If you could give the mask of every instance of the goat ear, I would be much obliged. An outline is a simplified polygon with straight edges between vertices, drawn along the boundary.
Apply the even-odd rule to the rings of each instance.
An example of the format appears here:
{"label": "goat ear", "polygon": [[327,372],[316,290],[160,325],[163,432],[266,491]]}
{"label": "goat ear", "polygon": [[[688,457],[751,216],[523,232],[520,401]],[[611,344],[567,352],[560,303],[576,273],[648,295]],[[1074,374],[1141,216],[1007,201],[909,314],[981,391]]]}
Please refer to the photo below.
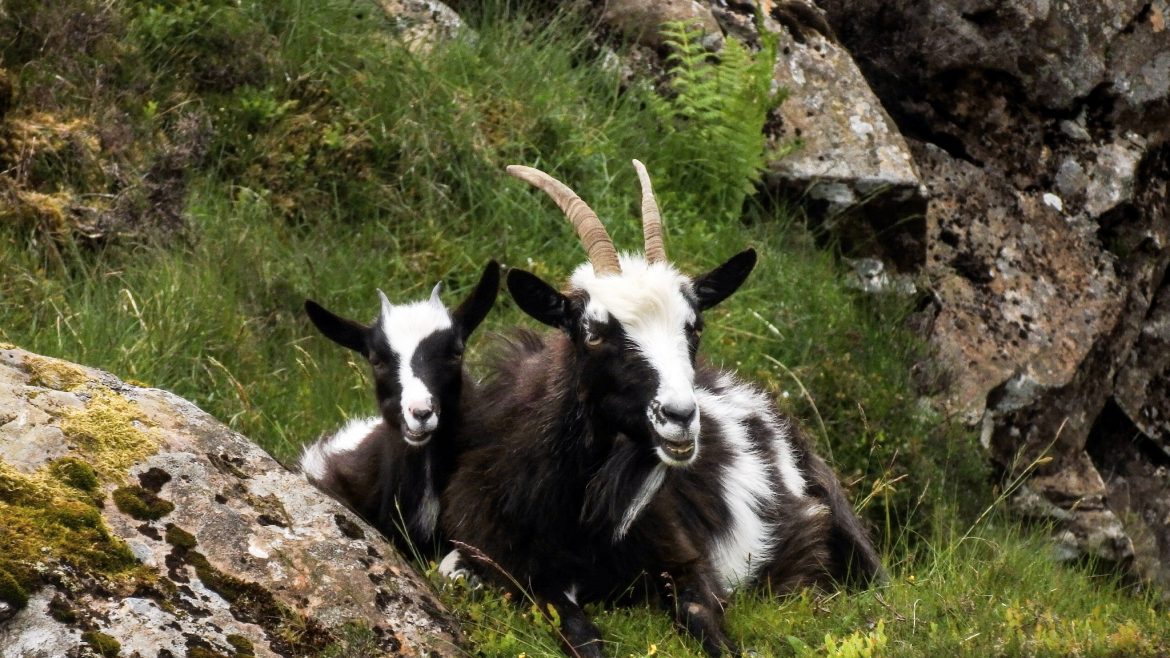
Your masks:
{"label": "goat ear", "polygon": [[367,345],[366,336],[368,332],[368,328],[360,323],[344,318],[333,313],[311,300],[306,300],[304,305],[309,318],[322,334],[331,340],[345,347],[363,354],[367,353]]}
{"label": "goat ear", "polygon": [[500,281],[500,265],[492,259],[486,266],[476,287],[452,314],[454,324],[459,333],[461,340],[465,342],[486,316],[492,307],[498,294]]}
{"label": "goat ear", "polygon": [[524,270],[510,269],[507,275],[507,287],[516,303],[523,311],[544,324],[568,330],[570,324],[569,299],[535,275]]}
{"label": "goat ear", "polygon": [[737,290],[746,279],[753,269],[757,261],[757,255],[754,249],[749,248],[737,254],[724,263],[709,272],[698,277],[694,281],[694,290],[697,297],[700,310],[706,310],[718,304]]}

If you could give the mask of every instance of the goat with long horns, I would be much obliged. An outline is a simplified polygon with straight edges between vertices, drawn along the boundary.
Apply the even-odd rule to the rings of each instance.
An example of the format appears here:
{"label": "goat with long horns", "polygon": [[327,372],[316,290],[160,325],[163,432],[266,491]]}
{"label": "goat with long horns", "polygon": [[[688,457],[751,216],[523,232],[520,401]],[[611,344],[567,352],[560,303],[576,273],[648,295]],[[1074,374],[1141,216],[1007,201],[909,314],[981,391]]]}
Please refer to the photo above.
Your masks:
{"label": "goat with long horns", "polygon": [[464,456],[445,494],[442,523],[483,575],[508,588],[514,580],[559,614],[565,650],[573,656],[601,656],[601,635],[579,606],[590,600],[611,600],[637,582],[669,604],[679,625],[700,640],[711,656],[736,649],[724,631],[722,599],[729,589],[763,582],[779,593],[804,585],[846,578],[865,583],[881,573],[879,558],[835,476],[762,390],[695,360],[703,327],[702,312],[727,298],[742,284],[757,262],[754,250],[745,250],[707,273],[693,278],[681,274],[666,259],[660,214],[644,166],[633,161],[641,184],[645,256],[618,254],[597,215],[567,186],[537,169],[511,165],[508,172],[548,193],[573,224],[590,258],[575,270],[564,294],[527,271],[511,269],[506,280],[509,291],[525,313],[561,331],[544,337],[521,330],[497,351],[492,375],[482,386],[477,416],[487,437]]}

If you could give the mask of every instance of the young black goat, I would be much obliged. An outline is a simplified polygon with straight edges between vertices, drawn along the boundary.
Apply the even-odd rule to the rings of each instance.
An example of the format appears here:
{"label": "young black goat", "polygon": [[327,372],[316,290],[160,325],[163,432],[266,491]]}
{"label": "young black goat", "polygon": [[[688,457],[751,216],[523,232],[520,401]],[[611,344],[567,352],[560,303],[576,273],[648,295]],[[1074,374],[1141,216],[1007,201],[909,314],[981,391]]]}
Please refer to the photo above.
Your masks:
{"label": "young black goat", "polygon": [[395,543],[401,551],[417,550],[432,556],[439,549],[438,524],[441,496],[462,448],[457,432],[474,385],[461,365],[465,342],[491,309],[499,289],[499,265],[493,261],[487,265],[473,293],[450,314],[439,298],[440,285],[436,285],[429,300],[394,306],[379,289],[382,311],[370,327],[336,315],[309,299],[304,305],[311,320],[326,337],[365,356],[372,367],[380,416],[354,420],[339,431],[310,444],[299,460],[302,470],[313,483],[351,507]]}
{"label": "young black goat", "polygon": [[563,332],[544,339],[522,332],[506,348],[481,392],[479,422],[492,439],[465,453],[444,497],[443,525],[452,539],[468,546],[473,560],[495,562],[479,571],[506,586],[501,569],[558,612],[567,652],[581,656],[601,656],[600,635],[578,604],[610,597],[643,574],[669,576],[661,591],[672,597],[677,623],[701,640],[709,655],[735,650],[722,628],[722,597],[729,588],[765,582],[778,591],[847,576],[863,582],[881,573],[879,559],[832,471],[809,448],[763,392],[727,374],[695,363],[704,312],[740,287],[756,263],[755,251],[744,251],[708,273],[691,280],[666,262],[657,207],[644,168],[635,160],[642,186],[646,257],[618,255],[597,217],[569,188],[534,168],[510,167],[508,171],[547,192],[567,214],[589,251],[590,263],[577,268],[564,295],[528,272],[513,269],[506,278],[509,290],[523,311]]}

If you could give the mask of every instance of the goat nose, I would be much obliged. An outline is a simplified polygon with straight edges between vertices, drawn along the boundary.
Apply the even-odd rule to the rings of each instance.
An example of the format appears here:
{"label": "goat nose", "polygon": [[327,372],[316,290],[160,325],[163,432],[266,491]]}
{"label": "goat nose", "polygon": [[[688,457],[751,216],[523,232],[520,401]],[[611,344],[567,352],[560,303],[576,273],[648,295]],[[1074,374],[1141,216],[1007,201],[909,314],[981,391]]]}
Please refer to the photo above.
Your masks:
{"label": "goat nose", "polygon": [[430,418],[433,414],[433,410],[428,407],[426,408],[412,408],[410,411],[411,415],[420,422],[424,422]]}
{"label": "goat nose", "polygon": [[676,403],[672,404],[666,404],[661,407],[662,413],[667,419],[680,425],[689,425],[695,415],[697,409],[695,403]]}

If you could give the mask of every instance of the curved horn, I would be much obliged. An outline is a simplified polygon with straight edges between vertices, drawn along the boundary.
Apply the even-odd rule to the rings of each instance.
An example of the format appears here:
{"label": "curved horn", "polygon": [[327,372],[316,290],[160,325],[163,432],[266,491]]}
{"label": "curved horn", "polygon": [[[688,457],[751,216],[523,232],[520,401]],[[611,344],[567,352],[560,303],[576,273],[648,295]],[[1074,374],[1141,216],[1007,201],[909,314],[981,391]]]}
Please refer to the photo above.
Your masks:
{"label": "curved horn", "polygon": [[583,200],[568,187],[545,173],[534,168],[518,165],[509,165],[506,169],[507,173],[540,189],[553,199],[574,227],[586,251],[595,273],[599,276],[610,274],[620,274],[621,270],[616,251],[611,238],[596,215]]}
{"label": "curved horn", "polygon": [[646,169],[642,162],[634,158],[633,163],[636,170],[642,190],[642,203],[641,207],[646,260],[650,263],[667,261],[664,243],[661,215],[654,196],[650,180]]}

